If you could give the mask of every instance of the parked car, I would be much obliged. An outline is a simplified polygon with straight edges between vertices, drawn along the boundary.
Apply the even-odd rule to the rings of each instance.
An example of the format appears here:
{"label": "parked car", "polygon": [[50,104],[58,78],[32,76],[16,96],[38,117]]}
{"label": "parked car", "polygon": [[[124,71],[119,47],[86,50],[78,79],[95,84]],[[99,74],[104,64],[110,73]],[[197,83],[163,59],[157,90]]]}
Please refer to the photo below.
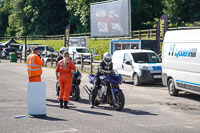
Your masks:
{"label": "parked car", "polygon": [[138,49],[136,50],[118,50],[114,52],[113,57],[113,67],[114,71],[120,74],[124,77],[124,79],[132,80],[135,86],[136,85],[137,86],[141,84],[142,83],[162,82],[161,75],[162,71],[161,64],[161,60],[156,53],[150,50],[144,50]]}
{"label": "parked car", "polygon": [[[39,50],[40,56],[45,57],[43,56],[50,57],[51,57],[51,54],[53,54],[53,57],[57,57],[58,53],[58,52],[51,47],[47,45],[42,45],[34,44],[30,44],[28,45],[27,46],[27,55],[30,54],[30,50],[32,46],[37,46]],[[25,50],[25,45],[23,45],[22,52],[24,56]]]}
{"label": "parked car", "polygon": [[16,48],[10,47],[6,48],[3,48],[1,55],[2,58],[7,59],[9,60],[10,58],[9,54],[10,52],[14,52],[17,53]]}
{"label": "parked car", "polygon": [[90,60],[90,56],[91,54],[89,50],[85,47],[71,47],[71,45],[68,49],[68,51],[71,57],[72,57],[72,54],[76,55],[74,56],[74,60],[77,64],[81,62],[81,53],[83,56],[83,60]]}

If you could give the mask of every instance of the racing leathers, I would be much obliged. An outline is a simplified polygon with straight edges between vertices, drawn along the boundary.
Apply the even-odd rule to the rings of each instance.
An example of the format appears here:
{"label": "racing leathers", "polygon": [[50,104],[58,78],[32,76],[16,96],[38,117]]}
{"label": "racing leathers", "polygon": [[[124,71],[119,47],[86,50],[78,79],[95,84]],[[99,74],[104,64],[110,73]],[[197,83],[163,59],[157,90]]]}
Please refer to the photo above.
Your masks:
{"label": "racing leathers", "polygon": [[100,87],[100,82],[101,82],[99,77],[102,75],[106,75],[111,73],[112,71],[113,73],[113,63],[111,62],[108,64],[107,64],[103,61],[101,62],[99,63],[101,64],[99,64],[97,72],[95,76],[94,87],[94,89],[92,91],[92,98],[91,100],[92,104],[91,108],[94,108],[96,96],[97,96],[98,89],[102,89]]}

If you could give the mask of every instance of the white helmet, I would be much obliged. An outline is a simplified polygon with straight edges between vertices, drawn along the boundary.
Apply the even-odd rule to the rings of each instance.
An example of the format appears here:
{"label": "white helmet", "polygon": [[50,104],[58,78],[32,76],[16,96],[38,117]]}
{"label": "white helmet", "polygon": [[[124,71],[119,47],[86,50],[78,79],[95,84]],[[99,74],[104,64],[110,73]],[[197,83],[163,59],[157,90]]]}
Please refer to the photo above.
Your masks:
{"label": "white helmet", "polygon": [[107,52],[107,54],[106,52],[103,56],[103,60],[108,66],[112,61],[112,55],[111,54]]}
{"label": "white helmet", "polygon": [[60,53],[62,51],[67,51],[67,48],[65,47],[61,47],[60,49]]}

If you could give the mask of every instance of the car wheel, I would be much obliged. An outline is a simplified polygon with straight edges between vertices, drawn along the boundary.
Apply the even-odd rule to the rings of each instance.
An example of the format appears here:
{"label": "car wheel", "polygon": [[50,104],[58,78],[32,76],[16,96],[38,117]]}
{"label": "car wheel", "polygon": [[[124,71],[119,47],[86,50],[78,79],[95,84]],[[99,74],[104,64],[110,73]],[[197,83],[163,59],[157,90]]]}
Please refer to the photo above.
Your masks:
{"label": "car wheel", "polygon": [[135,73],[133,77],[133,83],[135,86],[139,86],[141,83],[139,79],[139,77],[137,73]]}
{"label": "car wheel", "polygon": [[174,82],[172,78],[170,78],[168,82],[168,90],[170,95],[173,96],[177,96],[179,92],[180,91],[176,89],[175,86]]}

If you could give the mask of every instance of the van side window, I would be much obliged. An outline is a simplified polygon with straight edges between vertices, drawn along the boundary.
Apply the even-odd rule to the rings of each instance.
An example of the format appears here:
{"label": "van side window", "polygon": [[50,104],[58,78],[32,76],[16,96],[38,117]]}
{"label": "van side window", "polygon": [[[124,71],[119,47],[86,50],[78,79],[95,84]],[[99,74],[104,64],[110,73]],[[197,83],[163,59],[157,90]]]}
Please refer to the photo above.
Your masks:
{"label": "van side window", "polygon": [[131,58],[128,54],[125,53],[124,56],[123,63],[126,63],[128,61],[132,63]]}

